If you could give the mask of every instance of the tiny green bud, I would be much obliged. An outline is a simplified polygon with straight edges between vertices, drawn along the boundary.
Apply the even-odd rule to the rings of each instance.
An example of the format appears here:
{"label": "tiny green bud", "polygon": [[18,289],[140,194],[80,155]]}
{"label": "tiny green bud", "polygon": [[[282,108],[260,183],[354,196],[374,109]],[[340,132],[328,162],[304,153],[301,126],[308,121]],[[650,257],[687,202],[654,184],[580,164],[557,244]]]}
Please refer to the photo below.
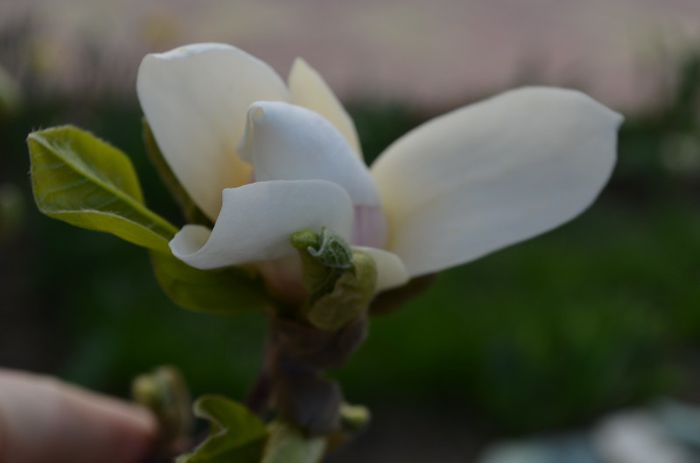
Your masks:
{"label": "tiny green bud", "polygon": [[362,405],[354,405],[343,403],[340,408],[341,422],[344,429],[351,432],[355,432],[365,427],[369,423],[371,416],[369,409]]}
{"label": "tiny green bud", "polygon": [[363,429],[367,426],[371,418],[370,410],[366,407],[361,405],[353,405],[342,403],[339,410],[341,422],[341,429],[328,436],[328,449],[330,453],[336,449],[345,445]]}
{"label": "tiny green bud", "polygon": [[160,392],[157,383],[151,375],[144,374],[137,377],[133,380],[132,387],[132,396],[136,402],[143,406],[153,410],[161,406],[162,399],[160,396]]}
{"label": "tiny green bud", "polygon": [[132,396],[136,402],[150,409],[156,416],[159,422],[162,447],[167,452],[177,452],[187,445],[192,422],[192,418],[190,410],[191,402],[189,392],[183,378],[177,369],[165,366],[158,368],[150,373],[140,375],[133,380],[132,387]]}

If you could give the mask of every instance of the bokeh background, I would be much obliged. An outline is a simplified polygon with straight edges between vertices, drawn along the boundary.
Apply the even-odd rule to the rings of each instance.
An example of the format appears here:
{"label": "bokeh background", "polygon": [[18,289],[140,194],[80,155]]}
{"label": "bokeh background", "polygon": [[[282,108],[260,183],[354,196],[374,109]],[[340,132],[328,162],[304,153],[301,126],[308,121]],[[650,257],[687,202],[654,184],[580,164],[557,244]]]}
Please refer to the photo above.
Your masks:
{"label": "bokeh background", "polygon": [[264,325],[261,315],[216,318],[186,312],[173,305],[158,289],[145,252],[109,236],[80,230],[39,215],[32,203],[25,138],[30,130],[69,122],[80,125],[128,152],[139,172],[149,206],[179,224],[183,221],[145,155],[141,139],[141,114],[135,94],[136,67],[144,54],[195,41],[222,41],[235,44],[271,63],[285,77],[295,56],[302,56],[325,76],[354,116],[368,162],[405,131],[439,113],[518,85],[541,84],[580,88],[628,117],[620,137],[620,162],[610,185],[592,209],[559,230],[440,275],[434,285],[398,312],[373,319],[369,340],[346,368],[337,372],[351,401],[369,405],[375,413],[372,427],[350,448],[331,459],[338,463],[354,461],[453,462],[475,461],[484,449],[503,440],[583,433],[618,410],[641,409],[668,397],[690,406],[700,401],[700,4],[697,0],[353,0],[244,0],[222,1],[166,0],[2,0],[0,6],[0,360],[2,366],[49,373],[103,392],[127,397],[131,378],[162,363],[180,366],[195,393],[218,392],[242,399],[254,380],[261,359]]}

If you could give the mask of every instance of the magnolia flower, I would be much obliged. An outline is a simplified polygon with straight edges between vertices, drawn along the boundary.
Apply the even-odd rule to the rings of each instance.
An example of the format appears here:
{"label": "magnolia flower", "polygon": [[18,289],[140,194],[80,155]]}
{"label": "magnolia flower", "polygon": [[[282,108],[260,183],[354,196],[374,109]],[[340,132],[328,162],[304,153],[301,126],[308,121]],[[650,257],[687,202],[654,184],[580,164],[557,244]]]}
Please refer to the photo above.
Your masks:
{"label": "magnolia flower", "polygon": [[353,122],[322,77],[303,60],[296,59],[286,85],[270,66],[233,46],[221,44],[192,44],[164,53],[146,55],[139,68],[137,88],[141,106],[167,163],[195,203],[214,223],[213,230],[200,225],[185,225],[169,243],[174,256],[199,270],[247,264],[257,265],[270,285],[279,289],[294,280],[295,264],[290,235],[300,230],[326,228],[373,257],[378,267],[377,291],[402,285],[412,278],[462,264],[557,227],[578,215],[592,203],[608,180],[615,163],[617,131],[623,117],[577,91],[552,88],[526,88],[514,90],[433,119],[397,140],[368,168],[364,162]]}

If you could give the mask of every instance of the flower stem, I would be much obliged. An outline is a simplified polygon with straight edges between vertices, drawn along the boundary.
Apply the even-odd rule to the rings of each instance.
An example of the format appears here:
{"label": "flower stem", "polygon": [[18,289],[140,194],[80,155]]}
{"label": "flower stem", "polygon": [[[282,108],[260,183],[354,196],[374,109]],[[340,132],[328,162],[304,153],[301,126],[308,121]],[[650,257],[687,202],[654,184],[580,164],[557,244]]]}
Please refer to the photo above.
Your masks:
{"label": "flower stem", "polygon": [[263,365],[259,374],[245,402],[248,408],[257,415],[263,418],[268,411],[270,405],[273,388],[272,379],[272,370],[274,362],[274,347],[269,339],[265,345]]}

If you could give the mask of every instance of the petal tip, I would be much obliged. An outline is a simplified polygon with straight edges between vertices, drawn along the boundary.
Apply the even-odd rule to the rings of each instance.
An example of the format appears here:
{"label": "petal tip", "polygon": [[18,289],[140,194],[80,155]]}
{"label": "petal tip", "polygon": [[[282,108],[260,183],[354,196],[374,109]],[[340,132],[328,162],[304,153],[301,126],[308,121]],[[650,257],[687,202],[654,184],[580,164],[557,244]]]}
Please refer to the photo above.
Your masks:
{"label": "petal tip", "polygon": [[199,268],[196,263],[192,258],[206,243],[212,232],[206,227],[199,225],[185,225],[181,230],[176,233],[169,243],[169,247],[173,255],[180,260],[194,267]]}
{"label": "petal tip", "polygon": [[249,108],[247,113],[249,122],[253,124],[257,124],[262,123],[264,119],[266,114],[265,112],[264,105],[257,102],[252,104]]}
{"label": "petal tip", "polygon": [[164,52],[152,53],[147,54],[146,57],[151,57],[157,59],[168,60],[182,58],[202,53],[219,50],[238,50],[237,48],[225,43],[211,42],[203,42],[199,43],[186,44]]}
{"label": "petal tip", "polygon": [[256,127],[264,123],[267,116],[267,108],[274,102],[256,101],[249,106],[246,115],[246,124],[242,138],[237,148],[239,156],[245,161],[249,163],[253,162],[253,150],[252,145],[254,141]]}
{"label": "petal tip", "polygon": [[610,110],[615,126],[615,128],[619,130],[622,125],[624,124],[625,120],[625,116],[622,114],[613,110]]}
{"label": "petal tip", "polygon": [[307,83],[309,79],[313,79],[315,81],[322,80],[320,74],[303,58],[298,56],[294,59],[287,78],[288,85],[293,94],[297,89],[298,91],[300,85]]}
{"label": "petal tip", "polygon": [[297,56],[294,60],[290,69],[288,80],[290,80],[295,76],[297,72],[308,70],[310,66],[306,60],[301,57]]}

